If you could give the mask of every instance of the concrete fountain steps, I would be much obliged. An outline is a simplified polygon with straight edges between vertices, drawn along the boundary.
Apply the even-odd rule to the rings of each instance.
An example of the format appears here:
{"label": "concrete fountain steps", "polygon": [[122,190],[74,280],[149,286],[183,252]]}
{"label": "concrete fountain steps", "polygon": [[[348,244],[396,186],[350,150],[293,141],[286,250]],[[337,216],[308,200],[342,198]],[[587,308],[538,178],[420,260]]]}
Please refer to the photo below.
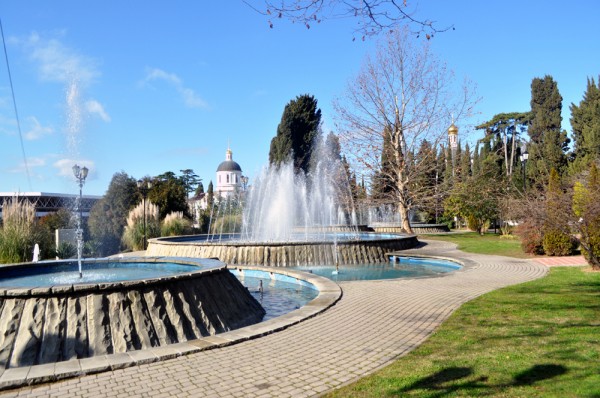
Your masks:
{"label": "concrete fountain steps", "polygon": [[213,335],[253,324],[262,320],[265,311],[255,299],[223,265],[223,267],[166,278],[148,281],[119,282],[96,285],[74,285],[46,288],[0,290],[0,374],[6,369],[65,361],[163,346]]}
{"label": "concrete fountain steps", "polygon": [[228,264],[244,264],[279,267],[284,267],[304,265],[315,265],[334,264],[336,252],[341,264],[358,264],[388,262],[388,252],[416,247],[419,243],[416,236],[400,236],[392,239],[352,240],[343,240],[335,244],[331,241],[323,242],[254,242],[226,241],[220,242],[190,241],[188,237],[182,240],[170,238],[159,238],[150,240],[147,253],[152,256],[168,256],[202,258],[216,258]]}

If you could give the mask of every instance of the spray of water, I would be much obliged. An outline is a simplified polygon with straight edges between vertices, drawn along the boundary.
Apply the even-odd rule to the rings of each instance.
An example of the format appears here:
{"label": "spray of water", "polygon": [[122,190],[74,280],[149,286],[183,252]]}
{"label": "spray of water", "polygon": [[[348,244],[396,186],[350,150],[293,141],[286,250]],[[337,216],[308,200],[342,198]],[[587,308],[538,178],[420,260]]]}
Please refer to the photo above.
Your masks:
{"label": "spray of water", "polygon": [[324,144],[320,143],[315,150],[313,165],[308,175],[295,171],[291,160],[278,166],[264,167],[255,180],[247,196],[243,216],[242,241],[264,242],[317,241],[327,239],[334,227],[342,225],[350,225],[353,219],[353,207],[347,177],[341,161],[330,153]]}
{"label": "spray of water", "polygon": [[81,95],[79,85],[77,79],[72,79],[67,86],[66,91],[66,139],[68,155],[70,159],[77,159],[80,155],[79,151],[81,140],[80,134],[83,118],[82,114]]}

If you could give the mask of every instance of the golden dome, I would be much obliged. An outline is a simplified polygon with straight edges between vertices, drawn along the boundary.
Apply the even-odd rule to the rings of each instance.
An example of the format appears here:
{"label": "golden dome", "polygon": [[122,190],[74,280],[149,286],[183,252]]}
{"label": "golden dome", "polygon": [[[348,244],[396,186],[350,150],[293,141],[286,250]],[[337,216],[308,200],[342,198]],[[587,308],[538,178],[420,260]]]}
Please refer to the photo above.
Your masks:
{"label": "golden dome", "polygon": [[448,134],[451,135],[458,135],[458,128],[453,122],[450,127],[448,129]]}

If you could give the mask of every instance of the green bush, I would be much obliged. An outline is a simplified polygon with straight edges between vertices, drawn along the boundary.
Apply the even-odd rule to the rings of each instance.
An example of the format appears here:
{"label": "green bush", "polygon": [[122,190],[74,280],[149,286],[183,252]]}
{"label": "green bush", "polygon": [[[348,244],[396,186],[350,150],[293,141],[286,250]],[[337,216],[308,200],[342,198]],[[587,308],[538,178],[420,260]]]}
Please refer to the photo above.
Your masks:
{"label": "green bush", "polygon": [[594,222],[590,222],[587,226],[582,228],[582,232],[585,234],[586,238],[590,251],[582,248],[582,253],[586,259],[590,264],[594,265],[594,259],[600,258],[600,216]]}
{"label": "green bush", "polygon": [[77,254],[77,247],[71,243],[69,242],[61,242],[55,254],[59,259],[67,259],[74,258]]}
{"label": "green bush", "polygon": [[543,236],[543,248],[546,255],[553,256],[565,256],[574,254],[577,247],[577,241],[568,234],[556,229],[548,229]]}

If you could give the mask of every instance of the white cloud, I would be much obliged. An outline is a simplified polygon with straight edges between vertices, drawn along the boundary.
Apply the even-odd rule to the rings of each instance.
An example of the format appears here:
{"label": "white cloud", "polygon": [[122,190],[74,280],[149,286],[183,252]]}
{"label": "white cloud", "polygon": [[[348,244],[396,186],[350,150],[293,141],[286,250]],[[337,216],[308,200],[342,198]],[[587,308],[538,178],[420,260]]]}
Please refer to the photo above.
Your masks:
{"label": "white cloud", "polygon": [[87,101],[86,100],[85,107],[86,111],[90,114],[95,115],[99,117],[104,121],[106,122],[110,122],[111,120],[110,116],[107,114],[103,106],[97,101],[92,99]]}
{"label": "white cloud", "polygon": [[65,158],[57,161],[52,165],[58,170],[58,175],[70,178],[74,178],[72,167],[76,164],[82,167],[87,167],[89,171],[88,179],[95,179],[96,174],[95,171],[95,163],[90,160],[77,160]]}
{"label": "white cloud", "polygon": [[29,130],[24,133],[25,140],[31,141],[39,139],[46,135],[54,134],[54,129],[50,127],[42,126],[39,122],[35,117],[32,116],[27,118],[28,122],[33,126]]}
{"label": "white cloud", "polygon": [[167,72],[157,68],[148,68],[146,74],[146,75],[142,82],[142,85],[146,85],[153,81],[160,80],[166,82],[175,88],[175,89],[181,97],[185,105],[190,108],[207,109],[209,104],[199,96],[193,89],[186,87],[180,77],[175,74]]}
{"label": "white cloud", "polygon": [[[27,160],[27,168],[30,172],[35,168],[39,167],[43,167],[46,165],[46,161],[44,158],[34,157],[29,157]],[[18,166],[12,169],[8,170],[8,172],[13,173],[24,173],[26,170],[25,163],[21,162]]]}
{"label": "white cloud", "polygon": [[75,80],[86,86],[92,83],[100,74],[93,59],[79,54],[67,47],[57,39],[46,39],[41,37],[38,33],[34,32],[23,42],[24,48],[28,51],[30,56],[37,64],[40,76],[44,80],[55,81],[65,83]]}

